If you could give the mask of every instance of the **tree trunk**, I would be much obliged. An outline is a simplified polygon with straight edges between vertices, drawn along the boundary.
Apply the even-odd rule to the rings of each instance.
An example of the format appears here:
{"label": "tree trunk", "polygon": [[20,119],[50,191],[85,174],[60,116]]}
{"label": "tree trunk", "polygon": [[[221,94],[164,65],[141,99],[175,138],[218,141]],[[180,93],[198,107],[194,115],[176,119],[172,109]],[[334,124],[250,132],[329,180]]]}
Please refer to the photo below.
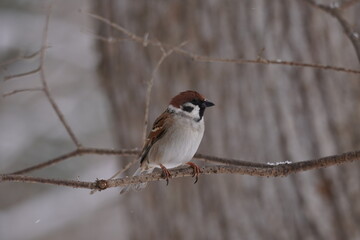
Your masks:
{"label": "tree trunk", "polygon": [[[156,75],[149,110],[151,123],[165,109],[171,97],[184,90],[191,89],[197,90],[215,103],[215,107],[206,112],[206,130],[199,152],[219,156],[260,162],[299,161],[359,149],[360,142],[359,111],[360,76],[326,70],[293,67],[289,66],[199,62],[174,53],[164,61]],[[355,163],[321,170],[297,174],[286,178],[275,179],[233,175],[201,176],[197,185],[192,184],[193,179],[183,179],[171,180],[169,186],[162,182],[151,183],[143,192],[130,192],[121,201],[126,213],[128,238],[137,239],[360,239],[360,165]],[[260,54],[264,58],[327,64],[359,69],[359,64],[353,47],[336,20],[329,15],[299,0],[207,1],[130,1],[108,1],[96,1],[95,12],[141,36],[149,35],[149,39],[155,39],[175,46],[187,40],[185,48],[198,54],[217,57],[254,59]],[[100,55],[99,72],[113,112],[114,130],[120,147],[141,147],[145,105],[146,85],[162,53],[158,48],[149,46],[145,47],[128,39],[118,42],[98,42]],[[108,25],[99,24],[98,34],[107,37],[126,37]],[[344,12],[349,22],[358,24],[360,8],[359,3]]]}

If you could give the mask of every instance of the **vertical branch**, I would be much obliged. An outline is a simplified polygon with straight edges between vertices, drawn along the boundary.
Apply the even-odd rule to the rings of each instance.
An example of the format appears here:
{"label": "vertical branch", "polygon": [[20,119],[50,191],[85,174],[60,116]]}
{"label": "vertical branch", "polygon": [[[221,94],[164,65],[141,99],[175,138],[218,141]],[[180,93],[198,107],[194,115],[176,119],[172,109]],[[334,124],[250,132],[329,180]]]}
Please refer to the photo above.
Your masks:
{"label": "vertical branch", "polygon": [[303,0],[313,7],[317,8],[325,12],[334,17],[338,21],[342,28],[345,34],[351,42],[355,50],[355,52],[360,63],[360,34],[355,31],[352,27],[341,14],[341,10],[343,9],[351,6],[357,2],[359,2],[359,0],[351,0],[347,2],[340,4],[341,3],[336,3],[329,6],[323,4],[319,4],[317,3],[313,0]]}
{"label": "vertical branch", "polygon": [[[145,144],[148,125],[148,121],[149,109],[151,93],[152,88],[155,77],[156,74],[160,66],[166,58],[167,57],[172,54],[174,50],[179,48],[185,45],[188,42],[184,41],[186,42],[183,42],[179,45],[174,47],[167,51],[166,51],[160,43],[160,48],[162,52],[162,56],[161,57],[157,63],[152,73],[151,79],[148,81],[147,85],[147,89],[145,105],[144,125],[143,134],[143,141]],[[148,40],[145,36],[144,41],[144,43],[148,41]]]}
{"label": "vertical branch", "polygon": [[59,119],[66,130],[71,139],[78,149],[82,147],[80,143],[72,130],[68,124],[64,116],[60,110],[58,106],[51,95],[50,92],[45,76],[44,70],[45,50],[47,45],[48,31],[49,21],[50,17],[51,9],[52,6],[50,4],[46,17],[46,21],[42,37],[42,47],[40,51],[40,79],[42,83],[44,92],[47,98]]}
{"label": "vertical branch", "polygon": [[166,51],[164,54],[164,51],[161,57],[157,63],[152,73],[152,75],[150,79],[147,83],[147,87],[145,105],[144,123],[143,136],[143,143],[145,143],[146,139],[148,124],[149,107],[150,103],[151,94],[153,83],[154,83],[155,75],[159,68],[162,63],[167,56]]}

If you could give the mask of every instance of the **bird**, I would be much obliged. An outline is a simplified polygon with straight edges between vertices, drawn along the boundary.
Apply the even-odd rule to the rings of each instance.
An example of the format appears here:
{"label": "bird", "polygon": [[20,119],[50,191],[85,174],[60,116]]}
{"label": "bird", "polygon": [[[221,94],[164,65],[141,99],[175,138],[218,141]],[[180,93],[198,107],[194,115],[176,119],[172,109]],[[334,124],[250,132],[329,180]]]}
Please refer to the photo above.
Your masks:
{"label": "bird", "polygon": [[[161,168],[163,177],[167,180],[167,185],[172,174],[167,170],[186,164],[193,168],[194,173],[192,177],[196,177],[195,183],[197,182],[199,173],[201,173],[201,169],[194,163],[190,162],[197,150],[203,137],[205,128],[204,121],[204,113],[206,108],[214,106],[215,104],[196,91],[188,90],[180,93],[172,98],[166,110],[157,118],[153,124],[152,129],[149,133],[139,157],[140,166],[135,172],[133,176],[137,176],[151,173],[156,168]],[[147,182],[125,186],[121,191],[121,194],[128,192],[131,189],[138,191],[146,187]]]}

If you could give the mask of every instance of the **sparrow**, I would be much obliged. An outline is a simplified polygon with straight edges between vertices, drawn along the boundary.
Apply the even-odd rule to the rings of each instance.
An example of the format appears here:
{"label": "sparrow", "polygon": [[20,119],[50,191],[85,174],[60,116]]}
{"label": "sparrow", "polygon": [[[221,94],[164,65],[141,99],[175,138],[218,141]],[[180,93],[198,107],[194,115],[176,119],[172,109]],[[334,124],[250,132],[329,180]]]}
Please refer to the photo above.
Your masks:
{"label": "sparrow", "polygon": [[[194,173],[192,177],[196,176],[195,184],[197,182],[199,173],[201,173],[201,169],[194,163],[190,162],[197,150],[203,137],[205,127],[204,124],[204,113],[206,108],[215,105],[196,91],[189,90],[180,93],[172,98],[166,110],[156,119],[143,147],[139,158],[140,166],[136,171],[133,176],[135,176],[152,173],[155,168],[161,168],[163,175],[167,182],[167,185],[171,175],[168,169],[174,168],[186,164],[193,168]],[[140,190],[146,187],[147,183],[139,183],[131,186],[135,190]],[[120,193],[124,193],[130,190],[129,186],[125,186]]]}

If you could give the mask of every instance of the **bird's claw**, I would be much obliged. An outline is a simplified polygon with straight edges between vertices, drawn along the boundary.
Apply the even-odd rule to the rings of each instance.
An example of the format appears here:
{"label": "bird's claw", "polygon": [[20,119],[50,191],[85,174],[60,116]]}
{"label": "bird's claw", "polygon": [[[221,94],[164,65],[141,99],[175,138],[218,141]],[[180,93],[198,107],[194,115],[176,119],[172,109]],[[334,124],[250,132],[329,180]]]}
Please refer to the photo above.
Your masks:
{"label": "bird's claw", "polygon": [[190,162],[185,163],[188,164],[192,169],[193,167],[193,173],[192,177],[195,177],[195,181],[194,184],[198,182],[198,177],[201,172],[202,174],[201,168],[194,163]]}
{"label": "bird's claw", "polygon": [[170,172],[164,165],[160,164],[160,166],[162,170],[162,175],[164,179],[165,177],[166,183],[167,181],[166,185],[170,184],[169,183],[169,178],[171,178],[171,174]]}

